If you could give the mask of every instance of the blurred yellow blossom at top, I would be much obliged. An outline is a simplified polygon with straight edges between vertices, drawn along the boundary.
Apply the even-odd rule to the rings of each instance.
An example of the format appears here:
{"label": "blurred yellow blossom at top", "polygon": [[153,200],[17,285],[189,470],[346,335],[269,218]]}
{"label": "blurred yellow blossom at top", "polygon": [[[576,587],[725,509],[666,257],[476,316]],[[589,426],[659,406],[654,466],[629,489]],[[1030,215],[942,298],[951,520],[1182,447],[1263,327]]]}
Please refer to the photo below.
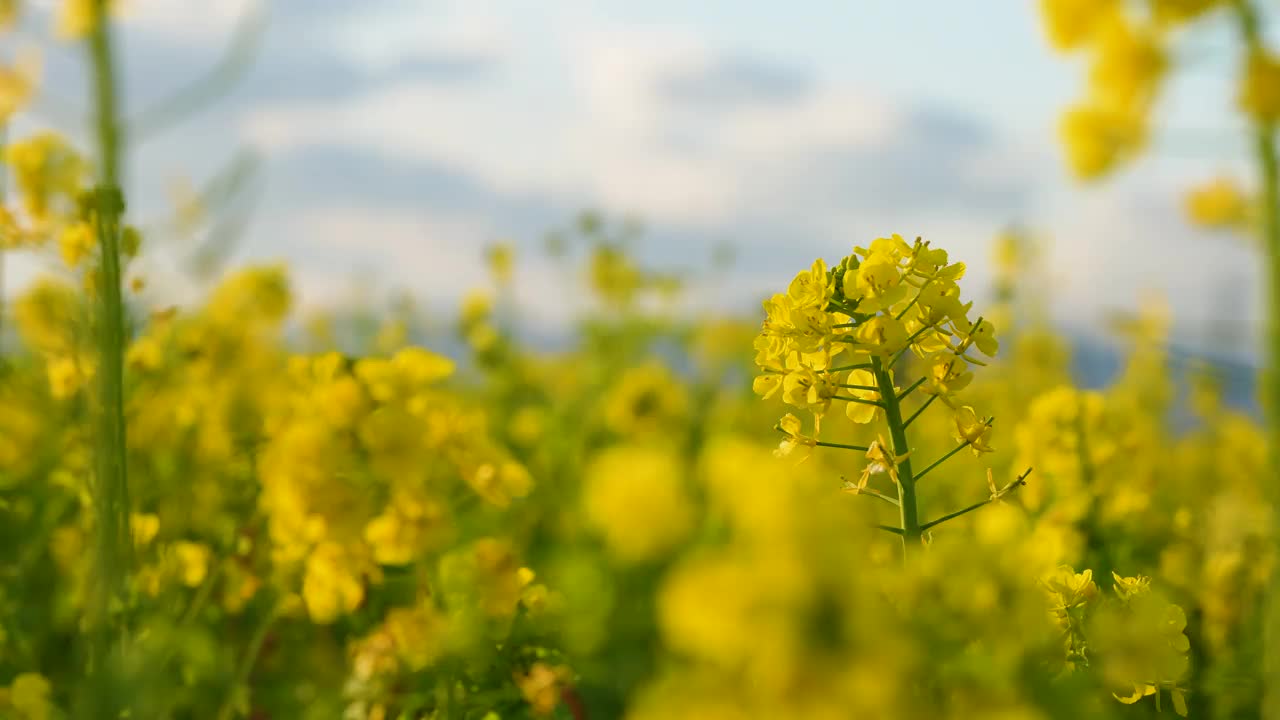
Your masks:
{"label": "blurred yellow blossom at top", "polygon": [[1154,95],[1159,82],[1168,66],[1168,56],[1158,37],[1149,30],[1125,19],[1124,15],[1117,13],[1110,16],[1101,26],[1097,34],[1094,60],[1089,77],[1090,90],[1096,98],[1108,106],[1128,107],[1149,101]]}
{"label": "blurred yellow blossom at top", "polygon": [[1054,47],[1061,51],[1073,50],[1088,42],[1093,36],[1101,20],[1116,8],[1117,4],[1116,0],[1041,0],[1040,4],[1047,34]]}
{"label": "blurred yellow blossom at top", "polygon": [[82,39],[92,32],[99,13],[107,14],[115,11],[120,4],[115,0],[62,0],[56,19],[56,34],[61,40],[72,41]]}
{"label": "blurred yellow blossom at top", "polygon": [[16,21],[21,7],[18,0],[0,0],[0,30],[5,30],[12,26]]}

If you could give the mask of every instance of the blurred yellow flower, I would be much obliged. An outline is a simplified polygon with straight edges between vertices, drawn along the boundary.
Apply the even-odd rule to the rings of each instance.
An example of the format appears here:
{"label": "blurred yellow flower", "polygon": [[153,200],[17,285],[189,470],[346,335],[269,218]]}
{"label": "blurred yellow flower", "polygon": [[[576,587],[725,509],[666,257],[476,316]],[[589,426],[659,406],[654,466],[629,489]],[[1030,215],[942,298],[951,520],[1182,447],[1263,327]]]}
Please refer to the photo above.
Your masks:
{"label": "blurred yellow flower", "polygon": [[1210,228],[1238,228],[1247,221],[1250,208],[1248,198],[1235,182],[1225,177],[1220,177],[1187,193],[1184,205],[1187,215],[1193,223]]}
{"label": "blurred yellow flower", "polygon": [[1259,122],[1274,123],[1280,121],[1280,58],[1272,54],[1260,51],[1251,53],[1247,60],[1241,80],[1238,98],[1238,103],[1241,110]]}
{"label": "blurred yellow flower", "polygon": [[60,715],[51,699],[52,688],[49,682],[42,674],[26,672],[18,674],[11,682],[8,688],[0,689],[0,709],[7,707],[16,715],[15,720],[52,720]]}
{"label": "blurred yellow flower", "polygon": [[97,239],[92,227],[82,221],[68,226],[64,229],[59,239],[59,249],[64,263],[70,268],[76,268],[95,250],[97,243]]}
{"label": "blurred yellow flower", "polygon": [[684,484],[684,475],[676,458],[669,451],[625,445],[604,451],[593,461],[584,478],[583,508],[587,522],[602,536],[611,555],[620,562],[630,564],[656,559],[685,538],[694,520],[692,505]]}
{"label": "blurred yellow flower", "polygon": [[1089,76],[1090,90],[1095,100],[1108,107],[1126,108],[1143,106],[1154,98],[1160,82],[1168,66],[1167,54],[1157,35],[1148,29],[1137,26],[1125,19],[1124,15],[1117,13],[1108,17],[1098,33],[1094,50],[1095,54]]}
{"label": "blurred yellow flower", "polygon": [[1070,108],[1061,118],[1060,133],[1066,148],[1068,164],[1076,176],[1085,180],[1095,179],[1113,170],[1117,165],[1135,155],[1145,142],[1145,118],[1139,113],[1132,110],[1121,110],[1090,104]]}
{"label": "blurred yellow flower", "polygon": [[[23,52],[12,66],[6,67],[0,66],[0,126],[7,124],[19,110],[29,102],[39,81],[40,71],[39,57],[29,52]],[[4,15],[3,0],[0,0],[0,31],[6,26]]]}
{"label": "blurred yellow flower", "polygon": [[354,611],[364,598],[364,587],[355,558],[340,544],[329,540],[319,544],[311,553],[306,562],[302,593],[306,608],[313,622],[320,624],[330,624],[341,615]]}
{"label": "blurred yellow flower", "polygon": [[1100,22],[1113,13],[1118,4],[1115,0],[1040,0],[1040,6],[1046,32],[1052,45],[1058,50],[1063,51],[1076,49],[1091,40]]}
{"label": "blurred yellow flower", "polygon": [[177,566],[178,576],[181,582],[188,587],[198,587],[203,583],[208,573],[211,554],[209,548],[204,544],[186,541],[179,541],[173,545],[174,560]]}

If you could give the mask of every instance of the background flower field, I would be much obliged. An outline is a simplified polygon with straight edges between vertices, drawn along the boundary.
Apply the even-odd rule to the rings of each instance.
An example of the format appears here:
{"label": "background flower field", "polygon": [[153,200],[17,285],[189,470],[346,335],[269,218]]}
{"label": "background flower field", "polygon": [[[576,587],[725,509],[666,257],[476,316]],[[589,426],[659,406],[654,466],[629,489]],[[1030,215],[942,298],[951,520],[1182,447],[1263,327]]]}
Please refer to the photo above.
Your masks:
{"label": "background flower field", "polygon": [[[575,718],[1052,718],[1161,716],[1280,718],[1280,621],[1276,521],[1280,418],[1280,196],[1275,139],[1280,115],[1280,58],[1266,43],[1275,5],[1247,0],[1047,0],[1037,3],[1048,48],[1083,57],[1083,95],[1060,119],[1066,173],[1100,185],[1141,158],[1159,129],[1159,93],[1183,69],[1177,52],[1206,23],[1233,27],[1230,107],[1249,150],[1248,175],[1212,175],[1183,196],[1180,218],[1254,254],[1264,288],[1259,348],[1178,349],[1170,301],[1154,295],[1104,328],[1119,352],[1108,378],[1089,369],[1094,348],[1053,317],[1051,243],[1038,231],[992,226],[986,251],[966,258],[944,237],[918,237],[906,226],[849,239],[811,264],[772,267],[761,309],[738,315],[703,301],[735,281],[731,243],[698,268],[674,271],[650,260],[642,227],[606,212],[581,212],[532,242],[496,241],[465,250],[483,259],[487,276],[442,314],[403,299],[303,308],[287,264],[235,264],[225,250],[258,172],[246,159],[143,223],[133,204],[128,173],[138,132],[198,114],[240,57],[140,118],[123,109],[117,7],[103,0],[0,1],[1,254],[42,270],[0,298],[0,718]],[[33,21],[82,55],[90,120],[82,139],[40,126],[41,60],[15,39]],[[549,268],[569,322],[555,339],[533,335],[521,285],[528,267]],[[149,284],[178,254],[197,298],[163,302]]]}

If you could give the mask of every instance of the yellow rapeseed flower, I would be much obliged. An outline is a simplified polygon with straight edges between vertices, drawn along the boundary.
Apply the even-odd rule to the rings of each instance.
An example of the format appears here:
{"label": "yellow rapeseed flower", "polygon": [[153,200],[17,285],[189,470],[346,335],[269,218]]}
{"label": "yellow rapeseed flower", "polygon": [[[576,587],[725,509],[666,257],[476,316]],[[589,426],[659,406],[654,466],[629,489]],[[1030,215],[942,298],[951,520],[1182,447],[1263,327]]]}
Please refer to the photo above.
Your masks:
{"label": "yellow rapeseed flower", "polygon": [[[0,67],[0,125],[6,125],[15,114],[30,101],[36,85],[39,81],[40,67],[38,56],[30,53],[23,53],[11,67]],[[0,17],[0,28],[4,27],[3,17]],[[0,7],[0,16],[5,10]]]}
{"label": "yellow rapeseed flower", "polygon": [[1275,123],[1280,120],[1280,57],[1264,52],[1255,52],[1250,54],[1241,80],[1238,101],[1241,110],[1258,121],[1266,123]]}
{"label": "yellow rapeseed flower", "polygon": [[693,511],[684,483],[684,475],[676,458],[669,451],[637,447],[618,447],[604,451],[591,464],[584,479],[583,506],[587,522],[602,536],[611,555],[622,563],[637,563],[657,558],[683,539],[692,527]]}
{"label": "yellow rapeseed flower", "polygon": [[68,226],[64,229],[59,238],[59,249],[63,260],[67,267],[75,269],[92,253],[98,241],[92,227],[88,223],[80,222]]}
{"label": "yellow rapeseed flower", "polygon": [[[881,395],[877,390],[854,389],[847,389],[848,395],[867,402],[846,402],[846,416],[852,421],[859,424],[866,424],[871,422],[882,415],[883,411],[881,407],[866,403],[875,403],[881,401]],[[876,387],[875,376],[869,370],[855,369],[849,373],[845,384],[869,387]]]}
{"label": "yellow rapeseed flower", "polygon": [[1099,24],[1116,9],[1117,4],[1116,0],[1039,0],[1046,33],[1053,47],[1061,52],[1078,48],[1091,40]]}
{"label": "yellow rapeseed flower", "polygon": [[18,674],[11,682],[5,694],[6,704],[16,713],[16,720],[51,720],[57,716],[57,710],[51,699],[52,688],[49,682],[43,675],[29,672]]}
{"label": "yellow rapeseed flower", "polygon": [[1124,15],[1117,13],[1107,19],[1098,33],[1093,64],[1089,76],[1090,91],[1096,100],[1107,106],[1116,107],[1140,107],[1151,101],[1168,66],[1167,54],[1157,35],[1126,20]]}
{"label": "yellow rapeseed flower", "polygon": [[1066,148],[1068,164],[1078,178],[1086,180],[1095,179],[1111,171],[1119,164],[1135,155],[1145,142],[1146,120],[1142,113],[1131,110],[1123,110],[1092,104],[1086,104],[1069,109],[1061,118],[1060,133]]}
{"label": "yellow rapeseed flower", "polygon": [[1210,228],[1238,228],[1246,222],[1250,208],[1248,198],[1236,183],[1228,178],[1220,177],[1187,193],[1184,205],[1187,216],[1193,223]]}

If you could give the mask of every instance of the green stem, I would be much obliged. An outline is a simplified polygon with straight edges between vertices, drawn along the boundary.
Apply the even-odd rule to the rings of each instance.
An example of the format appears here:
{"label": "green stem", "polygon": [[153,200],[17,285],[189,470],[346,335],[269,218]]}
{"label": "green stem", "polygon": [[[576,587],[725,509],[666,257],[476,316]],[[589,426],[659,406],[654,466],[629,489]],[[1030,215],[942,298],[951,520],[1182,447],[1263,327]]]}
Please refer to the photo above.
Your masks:
{"label": "green stem", "polygon": [[900,401],[906,398],[926,381],[926,377],[921,377],[904,391],[898,395],[898,400]]}
{"label": "green stem", "polygon": [[[1273,472],[1262,491],[1274,508],[1280,507],[1280,494],[1275,469],[1280,463],[1280,162],[1277,157],[1276,122],[1254,118],[1252,133],[1258,167],[1262,244],[1265,254],[1265,270],[1268,287],[1266,322],[1265,392],[1263,405],[1267,420],[1269,465]],[[1264,602],[1263,615],[1263,676],[1262,686],[1265,690],[1260,716],[1274,720],[1280,720],[1280,652],[1275,649],[1280,641],[1280,570],[1273,570]],[[1261,18],[1254,3],[1249,0],[1236,0],[1234,6],[1241,36],[1249,53],[1267,53]]]}
{"label": "green stem", "polygon": [[917,480],[921,479],[928,473],[942,464],[959,452],[969,446],[968,441],[957,446],[935,461],[919,473],[916,477]]}
{"label": "green stem", "polygon": [[132,548],[129,524],[129,500],[126,471],[123,396],[124,325],[120,261],[120,220],[124,205],[119,187],[119,161],[121,146],[118,117],[115,71],[106,0],[96,0],[88,50],[93,79],[99,169],[98,182],[90,210],[101,250],[97,323],[99,397],[97,417],[95,502],[99,539],[98,543],[100,583],[95,610],[100,646],[95,656],[98,662],[106,662],[106,653],[116,642],[110,618],[111,606],[125,594]]}
{"label": "green stem", "polygon": [[839,400],[859,404],[869,405],[877,407],[884,407],[881,402],[848,396],[834,395],[830,397],[833,400]]}
{"label": "green stem", "polygon": [[948,514],[926,523],[921,527],[922,531],[926,531],[935,526],[947,521],[984,507],[992,502],[992,499],[987,499]]}
{"label": "green stem", "polygon": [[915,477],[912,472],[909,445],[899,403],[888,371],[877,356],[871,359],[873,367],[873,373],[879,386],[895,456],[903,459],[897,464],[900,519],[900,529],[903,540],[904,558],[921,546],[921,533],[915,488]]}
{"label": "green stem", "polygon": [[827,442],[825,441],[814,441],[814,444],[819,447],[825,447],[839,449],[843,449],[861,452],[866,452],[870,449],[865,446]]}
{"label": "green stem", "polygon": [[1001,498],[1012,490],[1025,485],[1026,479],[1032,471],[1029,469],[1007,486],[986,499],[923,524],[921,530],[926,531],[938,525],[955,518],[977,510]]}
{"label": "green stem", "polygon": [[233,717],[236,709],[236,699],[240,691],[247,683],[271,628],[279,614],[279,605],[274,605],[262,618],[255,630],[248,647],[235,676],[234,683],[224,698],[216,716],[217,720],[228,720]]}
{"label": "green stem", "polygon": [[904,427],[909,427],[938,397],[938,395],[932,395],[904,422]]}

